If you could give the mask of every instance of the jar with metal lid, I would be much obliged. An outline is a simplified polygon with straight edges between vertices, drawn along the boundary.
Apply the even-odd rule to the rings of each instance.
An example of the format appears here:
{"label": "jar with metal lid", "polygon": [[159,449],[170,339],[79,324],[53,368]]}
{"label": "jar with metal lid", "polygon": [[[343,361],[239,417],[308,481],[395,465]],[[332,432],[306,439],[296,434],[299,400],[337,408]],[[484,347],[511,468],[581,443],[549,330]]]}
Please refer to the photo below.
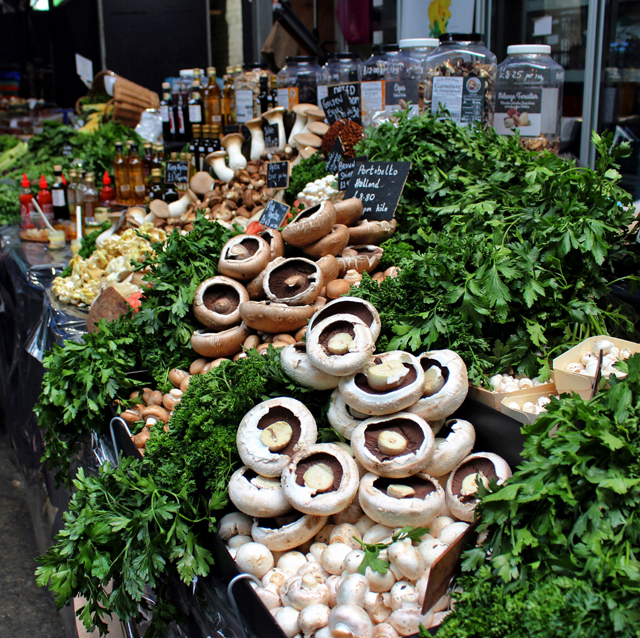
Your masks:
{"label": "jar with metal lid", "polygon": [[385,88],[385,111],[389,112],[408,109],[411,116],[419,115],[420,99],[420,86],[423,85],[425,73],[421,61],[413,57],[410,51],[397,47],[386,53]]}
{"label": "jar with metal lid", "polygon": [[440,46],[427,57],[427,74],[424,94],[425,110],[437,114],[441,105],[448,110],[451,117],[456,123],[464,125],[477,121],[486,126],[492,126],[495,106],[495,89],[497,70],[497,58],[484,44],[482,34],[445,33],[439,36]]}
{"label": "jar with metal lid", "polygon": [[286,66],[277,74],[278,105],[283,106],[290,111],[297,104],[302,103],[319,104],[318,95],[318,85],[322,83],[322,69],[319,65],[317,56],[288,56],[286,60]]}
{"label": "jar with metal lid", "polygon": [[557,153],[559,149],[561,122],[562,96],[564,80],[564,68],[552,59],[550,45],[512,45],[507,48],[507,57],[498,67],[495,124],[496,131],[503,135],[512,135],[519,131],[522,144],[529,149],[538,151],[545,149]]}
{"label": "jar with metal lid", "polygon": [[397,45],[378,45],[373,45],[373,51],[371,57],[362,63],[361,70],[361,96],[362,120],[364,126],[370,125],[374,114],[384,111],[385,105],[385,76],[387,64],[387,53],[393,54],[399,50]]}
{"label": "jar with metal lid", "polygon": [[422,69],[422,75],[419,87],[419,110],[421,114],[424,109],[424,84],[426,79],[427,69],[426,59],[439,45],[439,38],[413,38],[400,40],[399,44],[401,54],[405,53],[414,59],[420,62]]}
{"label": "jar with metal lid", "polygon": [[241,71],[234,81],[236,120],[239,123],[247,122],[257,116],[259,112],[259,104],[258,97],[260,90],[260,77],[265,76],[270,78],[272,74],[269,70],[267,64],[259,64],[244,64]]}

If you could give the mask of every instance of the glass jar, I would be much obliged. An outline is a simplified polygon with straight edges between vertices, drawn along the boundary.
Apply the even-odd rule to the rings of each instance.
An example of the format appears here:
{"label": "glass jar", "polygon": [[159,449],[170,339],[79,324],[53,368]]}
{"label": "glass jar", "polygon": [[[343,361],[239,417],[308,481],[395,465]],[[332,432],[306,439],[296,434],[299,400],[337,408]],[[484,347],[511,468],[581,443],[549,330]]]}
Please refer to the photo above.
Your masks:
{"label": "glass jar", "polygon": [[385,87],[385,111],[404,110],[408,109],[411,116],[419,115],[420,101],[420,87],[424,85],[425,71],[420,60],[413,57],[410,51],[406,49],[400,50],[398,47],[397,51],[391,51],[386,54]]}
{"label": "glass jar", "polygon": [[564,68],[550,57],[551,47],[547,45],[512,45],[507,48],[507,57],[498,67],[495,124],[496,131],[502,135],[512,135],[519,131],[522,144],[529,149],[537,151],[547,149],[557,154],[559,149],[561,125],[562,95],[564,80]]}
{"label": "glass jar", "polygon": [[361,97],[362,119],[364,127],[370,125],[375,114],[384,111],[385,105],[385,77],[387,62],[387,52],[392,54],[400,49],[396,45],[373,45],[372,56],[361,65]]}
{"label": "glass jar", "polygon": [[424,84],[426,79],[427,69],[426,59],[439,45],[439,38],[413,38],[400,40],[399,44],[401,53],[406,53],[412,58],[420,62],[422,69],[422,77],[419,88],[419,110],[421,114],[424,109]]}
{"label": "glass jar", "polygon": [[316,56],[288,56],[286,60],[286,66],[277,74],[278,106],[282,106],[291,111],[296,104],[305,103],[319,105],[318,92],[318,85],[322,83],[323,72]]}
{"label": "glass jar", "polygon": [[260,90],[260,77],[267,76],[270,81],[271,73],[266,64],[244,64],[241,71],[237,76],[234,81],[236,120],[239,123],[244,123],[256,117],[259,113],[259,102],[258,97]]}
{"label": "glass jar", "polygon": [[495,89],[497,70],[497,57],[485,47],[482,34],[445,33],[440,35],[440,46],[427,57],[427,73],[424,95],[424,106],[426,111],[437,113],[441,105],[447,109],[451,117],[456,123],[464,125],[477,121],[486,126],[492,126],[495,107]]}
{"label": "glass jar", "polygon": [[323,74],[321,83],[318,87],[318,98],[319,102],[328,95],[327,87],[333,85],[360,82],[361,76],[361,57],[359,53],[353,52],[340,53],[330,54],[329,58],[323,69]]}

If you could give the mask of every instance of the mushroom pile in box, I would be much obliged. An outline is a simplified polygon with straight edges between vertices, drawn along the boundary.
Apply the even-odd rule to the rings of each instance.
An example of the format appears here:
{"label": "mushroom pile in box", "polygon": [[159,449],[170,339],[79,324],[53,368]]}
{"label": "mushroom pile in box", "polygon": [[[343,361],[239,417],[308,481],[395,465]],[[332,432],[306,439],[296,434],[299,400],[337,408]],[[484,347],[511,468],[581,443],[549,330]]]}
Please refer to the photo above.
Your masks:
{"label": "mushroom pile in box", "polygon": [[[300,401],[284,397],[270,399],[253,407],[244,417],[237,432],[238,451],[244,464],[230,479],[229,496],[238,511],[220,520],[219,533],[240,569],[262,580],[257,592],[288,638],[296,636],[377,638],[416,635],[420,625],[438,626],[450,606],[446,595],[430,609],[422,609],[431,567],[435,560],[464,533],[473,519],[478,487],[493,478],[502,484],[511,474],[508,464],[494,453],[472,453],[476,435],[471,422],[448,417],[462,405],[468,390],[467,369],[458,355],[448,350],[428,352],[416,357],[401,351],[373,354],[380,327],[379,313],[368,301],[344,296],[323,306],[309,321],[306,341],[282,347],[281,360],[285,372],[300,385],[319,390],[333,389],[327,418],[337,433],[349,442],[318,443],[315,417]],[[363,545],[377,545],[380,560],[374,569],[365,561]],[[414,537],[404,528],[415,528]]]}

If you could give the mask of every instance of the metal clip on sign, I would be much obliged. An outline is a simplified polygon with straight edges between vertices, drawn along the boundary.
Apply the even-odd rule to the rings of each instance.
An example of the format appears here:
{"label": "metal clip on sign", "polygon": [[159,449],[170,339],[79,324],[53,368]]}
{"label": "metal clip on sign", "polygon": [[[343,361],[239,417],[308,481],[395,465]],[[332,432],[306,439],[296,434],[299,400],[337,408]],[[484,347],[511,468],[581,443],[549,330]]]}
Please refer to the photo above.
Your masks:
{"label": "metal clip on sign", "polygon": [[246,579],[252,580],[260,587],[262,587],[262,582],[252,574],[244,573],[234,577],[228,584],[227,591],[233,610],[239,622],[242,632],[243,638],[248,638],[248,634],[232,590],[235,584],[241,580]]}

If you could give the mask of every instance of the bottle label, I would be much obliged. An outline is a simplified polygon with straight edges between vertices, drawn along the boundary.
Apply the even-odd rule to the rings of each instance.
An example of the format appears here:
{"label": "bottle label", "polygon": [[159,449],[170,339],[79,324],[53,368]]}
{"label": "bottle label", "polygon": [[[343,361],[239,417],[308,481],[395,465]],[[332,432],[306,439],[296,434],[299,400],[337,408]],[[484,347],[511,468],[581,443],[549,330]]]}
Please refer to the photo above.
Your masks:
{"label": "bottle label", "polygon": [[170,122],[169,109],[168,105],[161,105],[160,107],[160,111],[161,117],[163,122]]}
{"label": "bottle label", "polygon": [[210,120],[210,121],[215,123],[219,123],[223,120],[222,119],[221,115],[211,115]]}
{"label": "bottle label", "polygon": [[56,207],[66,206],[65,190],[61,189],[55,189],[51,191],[52,193],[53,206]]}
{"label": "bottle label", "polygon": [[198,123],[202,121],[202,109],[200,105],[196,104],[191,104],[193,105],[189,105],[189,121],[192,123]]}
{"label": "bottle label", "polygon": [[432,113],[437,113],[441,104],[448,110],[453,120],[459,124],[467,124],[473,121],[482,121],[484,112],[485,88],[485,78],[469,77],[459,77],[443,76],[433,78],[432,99]]}
{"label": "bottle label", "polygon": [[288,98],[288,89],[282,88],[277,90],[277,103],[279,107],[283,107],[288,110],[289,105]]}
{"label": "bottle label", "polygon": [[135,190],[136,194],[144,194],[146,190],[145,185],[143,184],[137,184],[139,185],[135,185]]}
{"label": "bottle label", "polygon": [[371,118],[376,112],[380,112],[384,110],[385,98],[385,86],[383,81],[370,81],[361,83],[361,99],[363,120],[367,119],[368,124]]}
{"label": "bottle label", "polygon": [[120,187],[120,191],[123,193],[129,193],[130,189],[130,185],[128,184],[121,184]]}
{"label": "bottle label", "polygon": [[254,93],[250,90],[236,90],[236,118],[237,122],[246,122],[254,118]]}
{"label": "bottle label", "polygon": [[328,86],[326,85],[320,85],[317,87],[318,103],[319,107],[322,108],[321,103],[322,99],[327,98],[328,96]]}

